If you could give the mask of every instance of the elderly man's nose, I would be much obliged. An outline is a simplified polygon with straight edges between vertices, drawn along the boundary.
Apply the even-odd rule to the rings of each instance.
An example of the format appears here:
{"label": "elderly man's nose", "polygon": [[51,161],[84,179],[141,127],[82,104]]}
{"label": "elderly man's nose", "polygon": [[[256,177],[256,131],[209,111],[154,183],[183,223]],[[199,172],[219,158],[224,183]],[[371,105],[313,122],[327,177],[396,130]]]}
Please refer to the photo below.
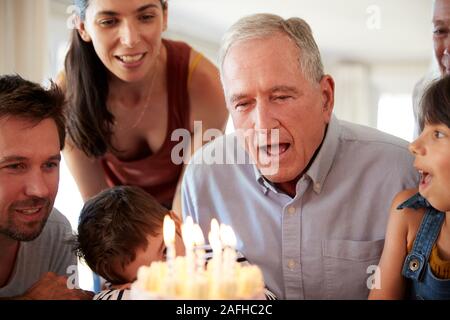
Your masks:
{"label": "elderly man's nose", "polygon": [[274,128],[277,124],[278,123],[269,107],[261,103],[256,106],[255,111],[255,129],[270,129]]}

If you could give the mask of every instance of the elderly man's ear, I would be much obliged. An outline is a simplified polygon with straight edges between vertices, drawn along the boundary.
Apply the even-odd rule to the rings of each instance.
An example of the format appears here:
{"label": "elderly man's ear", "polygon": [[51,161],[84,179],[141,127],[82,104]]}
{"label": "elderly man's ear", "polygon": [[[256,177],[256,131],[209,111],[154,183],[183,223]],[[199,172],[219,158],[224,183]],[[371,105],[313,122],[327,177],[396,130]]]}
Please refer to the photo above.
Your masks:
{"label": "elderly man's ear", "polygon": [[328,123],[330,120],[332,113],[334,105],[334,95],[335,85],[334,81],[332,77],[328,75],[324,75],[321,80],[320,83],[323,99],[323,110],[326,122]]}

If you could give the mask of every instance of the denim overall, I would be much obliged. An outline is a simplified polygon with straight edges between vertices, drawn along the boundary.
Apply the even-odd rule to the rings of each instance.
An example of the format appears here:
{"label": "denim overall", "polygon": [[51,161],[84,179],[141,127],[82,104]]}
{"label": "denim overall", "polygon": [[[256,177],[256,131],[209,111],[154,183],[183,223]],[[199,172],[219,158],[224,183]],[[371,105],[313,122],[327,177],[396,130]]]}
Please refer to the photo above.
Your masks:
{"label": "denim overall", "polygon": [[402,275],[410,280],[410,294],[409,298],[422,300],[435,299],[450,299],[450,280],[437,278],[432,272],[428,262],[431,252],[440,232],[445,217],[445,213],[439,211],[432,207],[427,200],[418,193],[400,205],[397,209],[410,208],[416,209],[421,208],[426,208],[426,212],[418,232],[411,251],[407,256],[404,263],[402,271]]}

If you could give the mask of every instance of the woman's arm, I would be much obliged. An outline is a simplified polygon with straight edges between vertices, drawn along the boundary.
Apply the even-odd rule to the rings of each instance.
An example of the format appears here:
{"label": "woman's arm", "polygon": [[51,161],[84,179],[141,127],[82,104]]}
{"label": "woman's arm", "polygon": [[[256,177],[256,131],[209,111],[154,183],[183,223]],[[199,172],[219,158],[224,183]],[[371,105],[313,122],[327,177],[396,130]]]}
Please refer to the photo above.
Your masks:
{"label": "woman's arm", "polygon": [[65,147],[63,151],[63,157],[71,173],[74,178],[83,199],[85,201],[97,194],[101,191],[108,188],[104,172],[99,160],[87,157],[84,152],[75,147],[69,140],[66,140]]}
{"label": "woman's arm", "polygon": [[373,300],[388,299],[403,299],[405,295],[405,280],[401,273],[403,265],[407,252],[409,226],[408,219],[410,215],[408,214],[410,209],[397,210],[397,206],[405,201],[417,192],[416,190],[405,190],[396,195],[391,206],[390,215],[387,228],[383,252],[378,267],[377,274],[380,278],[380,288],[373,288],[370,293],[369,298]]}
{"label": "woman's arm", "polygon": [[[95,195],[104,189],[108,188],[103,170],[98,159],[92,159],[86,156],[82,151],[75,147],[69,137],[66,137],[65,146],[62,152],[65,161],[71,173],[74,178],[82,197],[84,201]],[[55,81],[59,88],[66,94],[66,81],[65,72],[61,70],[58,74]]]}
{"label": "woman's arm", "polygon": [[[191,153],[186,156],[184,163],[186,164],[194,152],[209,141],[204,141],[203,135],[207,129],[216,129],[217,133],[223,134],[228,120],[228,111],[226,107],[223,91],[218,70],[211,62],[203,56],[200,61],[192,73],[188,86],[191,107],[190,116],[191,132],[193,132],[191,139]],[[181,216],[181,185],[184,169],[179,179],[176,192],[172,206],[172,210]],[[190,63],[200,54],[192,50],[191,52]],[[201,132],[198,126],[194,128],[194,121],[201,121]]]}

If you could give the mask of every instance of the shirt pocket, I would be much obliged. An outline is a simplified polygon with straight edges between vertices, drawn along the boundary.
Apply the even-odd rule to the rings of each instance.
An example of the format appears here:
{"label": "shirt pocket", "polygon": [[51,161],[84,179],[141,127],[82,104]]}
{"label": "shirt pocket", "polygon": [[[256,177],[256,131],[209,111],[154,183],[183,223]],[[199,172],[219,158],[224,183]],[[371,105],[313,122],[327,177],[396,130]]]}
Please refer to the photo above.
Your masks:
{"label": "shirt pocket", "polygon": [[326,289],[328,299],[367,299],[369,291],[367,283],[369,277],[373,275],[373,270],[368,270],[369,266],[376,266],[379,262],[384,244],[384,239],[372,241],[336,240],[322,240],[322,250]]}

